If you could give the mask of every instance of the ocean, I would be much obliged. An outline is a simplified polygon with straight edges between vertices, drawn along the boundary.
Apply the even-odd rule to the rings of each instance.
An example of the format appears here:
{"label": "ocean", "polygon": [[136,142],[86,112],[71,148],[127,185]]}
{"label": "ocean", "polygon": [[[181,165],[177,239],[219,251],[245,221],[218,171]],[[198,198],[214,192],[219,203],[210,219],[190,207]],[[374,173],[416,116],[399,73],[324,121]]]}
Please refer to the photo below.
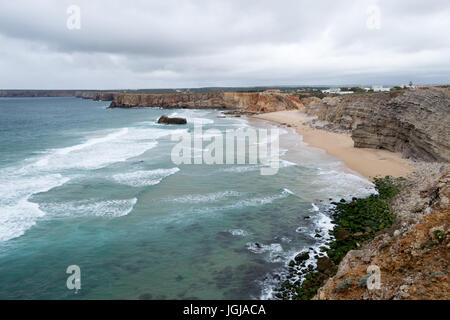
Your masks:
{"label": "ocean", "polygon": [[[300,251],[317,252],[328,236],[328,231],[332,226],[327,213],[331,201],[344,197],[361,196],[374,192],[373,185],[367,180],[348,170],[339,160],[303,143],[301,137],[289,128],[280,128],[280,169],[276,175],[260,175],[260,165],[250,164],[238,165],[174,164],[170,154],[176,142],[171,139],[172,135],[192,130],[194,121],[200,121],[205,129],[272,128],[276,126],[263,121],[244,118],[222,118],[219,110],[158,109],[146,108],[122,109],[107,109],[109,103],[73,98],[0,98],[0,299],[269,299],[289,261]],[[70,290],[67,286],[67,267],[77,265],[81,272],[81,290]],[[156,121],[163,114],[186,117],[188,125],[160,125]]]}

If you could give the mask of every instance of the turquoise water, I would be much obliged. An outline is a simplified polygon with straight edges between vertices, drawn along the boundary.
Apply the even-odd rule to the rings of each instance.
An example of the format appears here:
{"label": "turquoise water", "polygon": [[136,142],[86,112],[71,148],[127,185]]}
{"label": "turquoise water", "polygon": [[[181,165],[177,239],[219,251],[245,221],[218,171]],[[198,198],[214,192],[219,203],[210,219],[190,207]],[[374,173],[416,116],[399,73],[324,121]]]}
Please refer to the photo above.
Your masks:
{"label": "turquoise water", "polygon": [[[194,118],[201,121],[205,129],[214,128],[221,130],[250,127],[273,128],[269,123],[241,118],[218,118],[219,110],[107,109],[108,103],[72,98],[1,98],[0,107],[0,299],[248,299],[271,298],[271,287],[277,284],[272,275],[283,272],[289,259],[303,249],[317,250],[323,240],[313,237],[318,232],[325,236],[330,225],[326,210],[329,199],[373,192],[370,183],[345,169],[341,162],[301,143],[301,137],[287,129],[283,129],[280,139],[281,168],[275,176],[262,176],[259,165],[174,165],[169,154],[176,142],[171,140],[171,134],[192,130]],[[76,292],[66,288],[66,267],[77,264],[81,270],[81,289]],[[156,120],[163,114],[187,116],[189,125],[175,126],[157,125]]]}

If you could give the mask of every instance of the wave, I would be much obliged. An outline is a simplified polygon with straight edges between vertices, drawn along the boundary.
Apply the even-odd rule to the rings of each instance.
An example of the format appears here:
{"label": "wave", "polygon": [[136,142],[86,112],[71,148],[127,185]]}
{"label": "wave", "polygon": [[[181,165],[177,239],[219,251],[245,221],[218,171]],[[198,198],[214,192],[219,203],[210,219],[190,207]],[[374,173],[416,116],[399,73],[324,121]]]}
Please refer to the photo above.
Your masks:
{"label": "wave", "polygon": [[233,191],[222,191],[224,192],[219,192],[204,194],[190,194],[180,197],[172,199],[169,200],[169,201],[181,203],[194,203],[215,202],[220,201],[226,199],[230,197],[237,197],[242,195],[244,194],[239,192]]}
{"label": "wave", "polygon": [[123,184],[129,185],[135,187],[141,187],[155,185],[160,183],[163,179],[180,171],[179,167],[175,167],[170,169],[159,169],[143,171],[133,171],[133,172],[117,174],[112,177],[116,182]]}
{"label": "wave", "polygon": [[[222,172],[233,172],[238,173],[256,171],[260,170],[263,168],[268,167],[270,166],[266,163],[264,164],[260,164],[248,165],[244,164],[240,165],[236,164],[226,168],[221,169]],[[297,164],[286,160],[280,159],[278,164],[278,168],[284,168],[293,166],[297,166]],[[275,169],[275,166],[271,166],[274,167]]]}
{"label": "wave", "polygon": [[[72,170],[89,170],[96,169],[137,156],[157,146],[157,139],[171,134],[186,131],[182,129],[171,130],[154,128],[121,128],[113,131],[97,131],[90,133],[86,141],[72,146],[56,149],[50,149],[33,157],[25,159],[19,164],[3,169],[0,178],[1,182],[0,187],[0,241],[4,241],[21,236],[36,223],[37,219],[46,215],[38,205],[27,200],[34,194],[48,191],[65,183],[75,176],[85,176],[86,172],[76,172]],[[115,216],[123,214],[127,214],[127,210],[120,210],[116,212],[113,207],[122,205],[121,201],[111,200],[114,202],[101,202],[95,206],[103,211]],[[144,174],[143,176],[137,177],[132,174],[128,178],[135,181],[130,183],[143,185],[151,182],[149,176]],[[156,171],[151,173],[158,180],[175,171],[163,172]],[[79,207],[82,212],[89,210],[88,204],[81,203]],[[126,175],[118,178],[126,179]]]}
{"label": "wave", "polygon": [[231,209],[249,207],[266,205],[278,200],[288,197],[288,196],[292,194],[288,192],[284,190],[279,194],[273,195],[272,196],[260,197],[253,198],[240,200],[233,204],[226,206],[222,207],[225,209]]}
{"label": "wave", "polygon": [[[161,223],[165,224],[172,223],[190,223],[194,220],[198,221],[199,218],[206,217],[211,218],[222,212],[230,210],[246,208],[247,207],[255,207],[267,205],[279,200],[289,197],[292,194],[282,189],[280,193],[262,197],[257,197],[232,201],[228,204],[208,206],[184,208],[180,211],[175,212],[163,218],[161,218],[155,223]],[[196,203],[196,201],[202,202],[200,201],[209,202],[211,198],[207,196],[192,197],[192,195],[190,196],[177,198],[176,203],[178,201],[186,203]],[[174,201],[174,199],[165,199],[165,201]],[[246,192],[239,195],[247,196]],[[212,203],[215,204],[214,198],[212,196]],[[230,193],[235,197],[234,193]],[[220,199],[225,201],[225,198]]]}
{"label": "wave", "polygon": [[282,246],[278,243],[274,243],[267,245],[255,242],[250,242],[246,244],[246,248],[251,252],[257,254],[265,254],[265,260],[272,263],[279,262],[281,262],[285,260],[288,253],[284,251]]}
{"label": "wave", "polygon": [[366,179],[355,174],[337,170],[333,168],[323,169],[325,168],[318,168],[319,171],[316,179],[312,183],[319,194],[327,194],[329,198],[338,199],[344,198],[350,195],[358,197],[366,197],[376,192],[373,183]]}
{"label": "wave", "polygon": [[89,200],[76,201],[52,203],[42,203],[39,205],[40,209],[44,211],[52,217],[71,217],[88,216],[111,217],[119,217],[127,215],[133,210],[134,206],[137,202],[137,198],[131,198],[133,199],[119,200],[107,200],[103,201]]}
{"label": "wave", "polygon": [[210,111],[206,111],[190,110],[183,110],[185,111],[173,112],[168,116],[171,117],[181,117],[186,118],[188,124],[190,123],[203,125],[212,124],[214,123],[214,120],[207,118],[200,117],[210,113]]}
{"label": "wave", "polygon": [[242,229],[231,229],[226,231],[232,234],[230,235],[244,237],[248,235],[249,233],[246,231]]}
{"label": "wave", "polygon": [[43,175],[36,177],[11,175],[7,174],[1,176],[0,192],[1,196],[0,201],[0,241],[5,241],[19,237],[35,224],[37,219],[45,215],[39,208],[37,204],[29,201],[30,196],[36,193],[49,191],[51,189],[64,184],[69,178],[64,177],[59,174]]}
{"label": "wave", "polygon": [[180,130],[171,130],[152,128],[143,129],[141,128],[122,128],[103,137],[91,138],[80,144],[65,148],[50,150],[48,155],[36,160],[33,164],[29,165],[34,169],[44,170],[48,169],[55,170],[77,169],[92,170],[101,168],[117,162],[121,162],[140,155],[149,150],[155,148],[158,144],[157,139],[175,133]]}

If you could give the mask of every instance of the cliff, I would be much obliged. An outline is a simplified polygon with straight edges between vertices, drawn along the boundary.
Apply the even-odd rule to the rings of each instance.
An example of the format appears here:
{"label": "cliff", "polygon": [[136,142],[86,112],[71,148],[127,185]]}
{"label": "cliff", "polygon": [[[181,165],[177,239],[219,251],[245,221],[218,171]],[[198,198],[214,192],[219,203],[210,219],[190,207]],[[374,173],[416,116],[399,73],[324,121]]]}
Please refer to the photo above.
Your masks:
{"label": "cliff", "polygon": [[75,90],[0,90],[0,97],[70,97],[75,95]]}
{"label": "cliff", "polygon": [[113,100],[110,107],[113,108],[149,107],[170,108],[221,109],[238,109],[256,112],[269,112],[292,109],[300,109],[304,106],[297,97],[291,95],[285,94],[250,93],[232,92],[210,92],[208,93],[187,93],[165,94],[132,94],[122,93],[114,94]]}
{"label": "cliff", "polygon": [[95,101],[112,101],[117,93],[113,92],[93,91],[76,91],[74,95],[76,97],[84,99],[91,99]]}
{"label": "cliff", "polygon": [[[402,191],[390,205],[396,214],[396,222],[392,227],[381,232],[373,240],[361,245],[361,249],[349,251],[340,263],[336,274],[328,280],[318,291],[314,299],[323,300],[337,300],[369,299],[374,300],[421,299],[450,299],[450,250],[450,169],[448,164],[421,164],[417,172],[403,183]],[[367,267],[374,265],[380,268],[380,288],[367,289]]]}
{"label": "cliff", "polygon": [[450,88],[429,87],[422,89],[384,93],[358,94],[336,97],[327,97],[322,99],[312,98],[303,100],[309,115],[317,116],[319,121],[326,122],[325,126],[333,130],[341,130],[350,131],[355,147],[386,149],[390,151],[400,152],[406,157],[428,161],[450,161]]}

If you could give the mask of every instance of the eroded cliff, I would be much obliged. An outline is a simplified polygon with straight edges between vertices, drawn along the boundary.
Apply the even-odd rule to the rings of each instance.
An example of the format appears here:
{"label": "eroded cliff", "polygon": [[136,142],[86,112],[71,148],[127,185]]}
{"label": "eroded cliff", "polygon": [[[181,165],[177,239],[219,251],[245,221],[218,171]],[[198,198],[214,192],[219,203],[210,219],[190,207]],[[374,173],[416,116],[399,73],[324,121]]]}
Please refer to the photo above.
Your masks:
{"label": "eroded cliff", "polygon": [[203,109],[207,108],[214,109],[239,109],[257,112],[269,112],[293,109],[300,109],[304,106],[297,97],[287,94],[280,94],[228,92],[211,92],[209,93],[187,93],[165,94],[114,94],[113,100],[110,106],[112,108],[150,107],[171,108],[190,108]]}
{"label": "eroded cliff", "polygon": [[[341,299],[345,300],[364,299],[385,300],[396,299],[439,299],[448,300],[450,296],[449,274],[450,270],[450,250],[450,173],[448,164],[432,164],[423,163],[411,178],[403,182],[402,191],[390,205],[396,214],[396,222],[392,227],[381,232],[372,240],[362,245],[360,250],[350,250],[339,265],[337,273],[332,277],[319,289],[315,298],[320,300]],[[380,287],[368,289],[367,282],[369,275],[367,271],[369,266],[375,266],[379,268],[380,273]]]}
{"label": "eroded cliff", "polygon": [[326,121],[332,129],[350,131],[355,147],[380,148],[396,152],[400,152],[406,157],[430,161],[450,161],[450,88],[429,87],[422,89],[385,93],[359,94],[337,97],[327,97],[321,100],[317,98],[304,101],[308,115],[317,116],[319,121]]}

